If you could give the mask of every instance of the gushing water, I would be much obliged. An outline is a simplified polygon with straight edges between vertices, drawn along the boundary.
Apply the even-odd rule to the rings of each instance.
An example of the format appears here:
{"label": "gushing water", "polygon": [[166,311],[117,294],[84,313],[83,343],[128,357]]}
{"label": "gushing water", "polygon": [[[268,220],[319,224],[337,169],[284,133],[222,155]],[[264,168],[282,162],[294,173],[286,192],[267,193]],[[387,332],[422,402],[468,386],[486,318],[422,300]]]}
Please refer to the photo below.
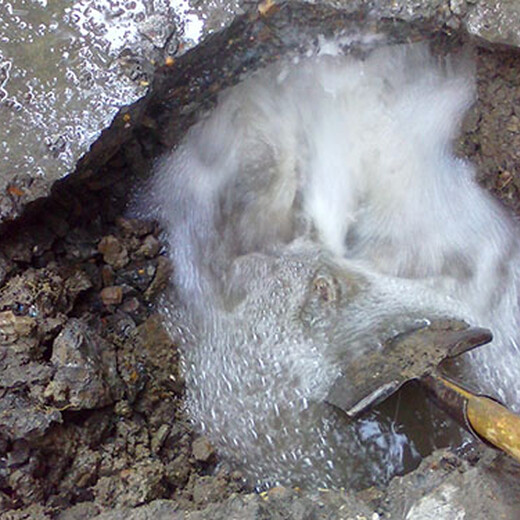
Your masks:
{"label": "gushing water", "polygon": [[315,55],[270,66],[222,94],[215,109],[191,128],[182,143],[160,162],[145,206],[156,209],[165,229],[174,266],[174,304],[188,335],[183,351],[189,412],[196,426],[256,484],[280,482],[297,484],[339,486],[366,480],[381,481],[401,470],[403,458],[416,456],[413,446],[384,419],[375,415],[351,424],[322,401],[338,373],[338,360],[354,359],[380,347],[383,341],[428,319],[450,315],[493,330],[494,344],[471,357],[469,369],[484,392],[495,393],[516,410],[520,401],[518,331],[519,246],[517,225],[504,209],[475,183],[472,165],[453,155],[450,147],[463,115],[474,99],[474,71],[468,54],[434,59],[425,44],[376,48],[364,60],[344,55]]}

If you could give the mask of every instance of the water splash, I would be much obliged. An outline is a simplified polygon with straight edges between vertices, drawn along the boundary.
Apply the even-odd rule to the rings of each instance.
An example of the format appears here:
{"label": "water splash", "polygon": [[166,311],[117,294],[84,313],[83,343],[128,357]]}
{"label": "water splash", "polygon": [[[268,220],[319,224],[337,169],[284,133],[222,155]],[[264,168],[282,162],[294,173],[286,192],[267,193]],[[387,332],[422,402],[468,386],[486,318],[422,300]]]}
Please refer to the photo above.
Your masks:
{"label": "water splash", "polygon": [[475,356],[470,368],[486,392],[504,388],[504,396],[513,407],[520,403],[520,389],[516,383],[520,354],[513,338],[518,338],[520,261],[517,225],[504,209],[476,184],[472,166],[451,154],[451,144],[463,115],[474,98],[474,69],[468,54],[433,59],[426,45],[380,47],[363,59],[343,55],[335,46],[327,46],[327,52],[268,67],[222,95],[214,112],[195,125],[178,148],[163,160],[156,173],[155,187],[144,205],[157,211],[170,242],[177,302],[191,339],[183,348],[189,410],[195,423],[229,459],[236,462],[253,482],[337,486],[384,481],[402,469],[404,460],[418,454],[392,421],[376,415],[351,425],[322,402],[338,372],[338,359],[354,359],[380,347],[384,340],[416,326],[418,322],[444,316],[461,317],[478,325],[493,328],[495,344]]}

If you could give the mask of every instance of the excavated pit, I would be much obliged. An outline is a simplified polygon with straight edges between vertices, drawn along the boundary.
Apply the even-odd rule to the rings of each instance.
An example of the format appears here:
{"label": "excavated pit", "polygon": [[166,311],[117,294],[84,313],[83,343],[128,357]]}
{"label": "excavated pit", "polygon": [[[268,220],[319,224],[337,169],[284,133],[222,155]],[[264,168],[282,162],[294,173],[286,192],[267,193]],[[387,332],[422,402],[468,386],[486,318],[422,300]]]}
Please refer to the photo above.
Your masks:
{"label": "excavated pit", "polygon": [[[332,10],[318,11],[310,8],[299,13],[276,13],[269,19],[240,18],[228,30],[211,38],[204,48],[158,70],[153,95],[129,111],[134,119],[121,117],[115,125],[133,124],[132,137],[122,145],[104,146],[105,153],[88,156],[73,177],[55,185],[51,196],[28,207],[21,218],[3,226],[0,262],[0,374],[0,515],[6,518],[91,518],[118,508],[133,508],[162,498],[165,513],[211,508],[197,518],[219,518],[218,503],[250,493],[239,472],[231,470],[205,438],[193,431],[183,409],[183,383],[176,340],[165,333],[155,302],[168,282],[170,268],[157,223],[127,218],[127,205],[137,192],[146,189],[146,179],[157,156],[180,139],[199,111],[212,105],[219,90],[238,81],[242,74],[287,53],[297,52],[327,26],[332,34],[340,28],[360,24],[359,15],[340,15]],[[478,101],[467,116],[457,150],[477,166],[479,182],[520,215],[520,54],[513,49],[476,47]],[[406,388],[381,408],[399,424],[417,425],[415,433],[422,457],[442,446],[461,446],[461,432],[412,388]],[[322,505],[297,492],[283,489],[269,501],[262,497],[257,508],[267,518],[296,517],[299,500],[318,515],[325,510],[333,518],[345,518],[343,507],[359,507],[328,495]],[[361,22],[386,33],[390,41],[410,41],[430,34],[440,48],[458,47],[466,37],[449,35],[424,25],[408,25],[388,20]],[[481,449],[466,445],[455,456],[443,451],[431,465],[442,471],[469,471],[480,463]],[[356,495],[378,519],[397,509],[390,499],[407,489],[405,485],[397,491],[370,489]],[[505,462],[494,465],[518,476],[518,467]],[[293,22],[302,30],[297,37],[286,27]],[[512,497],[506,507],[520,507]],[[100,140],[114,138],[115,128]],[[493,457],[485,451],[482,461]]]}

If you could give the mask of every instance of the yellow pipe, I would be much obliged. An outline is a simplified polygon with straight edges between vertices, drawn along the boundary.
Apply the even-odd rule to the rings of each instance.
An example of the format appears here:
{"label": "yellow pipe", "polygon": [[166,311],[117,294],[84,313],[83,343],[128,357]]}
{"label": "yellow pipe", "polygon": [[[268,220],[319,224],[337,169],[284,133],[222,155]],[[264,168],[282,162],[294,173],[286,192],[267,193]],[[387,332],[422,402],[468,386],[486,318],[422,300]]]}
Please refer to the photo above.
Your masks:
{"label": "yellow pipe", "polygon": [[495,401],[489,398],[481,396],[475,396],[471,399],[469,399],[466,411],[468,421],[476,433],[498,448],[507,453],[520,462],[520,417]]}
{"label": "yellow pipe", "polygon": [[494,400],[488,397],[476,395],[470,392],[454,383],[439,376],[432,376],[432,379],[445,386],[464,398],[465,402],[465,417],[469,425],[474,431],[480,437],[496,447],[507,453],[515,459],[520,462],[520,416],[512,412],[505,407]]}

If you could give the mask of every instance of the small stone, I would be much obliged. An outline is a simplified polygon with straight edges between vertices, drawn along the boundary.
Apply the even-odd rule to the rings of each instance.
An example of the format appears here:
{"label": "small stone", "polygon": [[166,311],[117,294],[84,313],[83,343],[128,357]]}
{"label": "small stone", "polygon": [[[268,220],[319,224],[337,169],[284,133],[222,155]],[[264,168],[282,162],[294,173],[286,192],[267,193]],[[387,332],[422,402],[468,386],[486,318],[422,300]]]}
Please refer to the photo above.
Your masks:
{"label": "small stone", "polygon": [[195,459],[200,462],[208,462],[214,454],[215,450],[206,437],[200,436],[193,442],[192,447],[192,452]]}
{"label": "small stone", "polygon": [[105,305],[118,305],[122,302],[123,296],[123,288],[120,286],[109,286],[101,290],[100,295],[102,300]]}
{"label": "small stone", "polygon": [[83,292],[93,287],[93,285],[87,274],[83,270],[78,270],[72,275],[66,279],[64,284],[66,292],[71,301],[74,302],[78,295]]}
{"label": "small stone", "polygon": [[149,286],[145,291],[144,296],[145,300],[150,301],[155,296],[161,292],[166,286],[169,280],[172,268],[170,262],[163,256],[159,256],[157,259],[157,266],[154,278]]}
{"label": "small stone", "polygon": [[52,355],[50,360],[56,371],[53,379],[44,390],[44,397],[52,402],[56,406],[62,407],[66,406],[72,410],[92,409],[106,406],[120,399],[123,393],[123,385],[116,368],[116,355],[114,346],[90,330],[86,324],[80,320],[74,318],[69,320],[53,342]]}
{"label": "small stone", "polygon": [[151,284],[156,274],[156,270],[155,261],[146,261],[131,265],[117,272],[116,284],[121,285],[128,285],[140,291],[145,291]]}
{"label": "small stone", "polygon": [[160,451],[170,431],[170,426],[166,424],[162,424],[152,438],[151,443],[151,448],[153,453],[156,454]]}
{"label": "small stone", "polygon": [[98,250],[103,256],[104,261],[115,269],[119,269],[128,264],[129,258],[127,250],[121,242],[114,236],[109,235],[102,238],[98,245]]}
{"label": "small stone", "polygon": [[136,312],[140,310],[140,305],[139,300],[135,297],[130,297],[125,300],[121,308],[124,312],[131,314],[138,313]]}
{"label": "small stone", "polygon": [[5,311],[0,313],[0,343],[7,344],[11,343],[22,337],[27,337],[31,335],[36,326],[36,322],[34,318],[27,316],[17,316],[11,311]]}
{"label": "small stone", "polygon": [[164,485],[165,468],[160,461],[145,460],[145,461],[135,463],[132,468],[124,469],[118,473],[118,478],[110,477],[103,477],[99,479],[93,489],[96,502],[106,506],[115,504],[120,507],[135,507],[158,498],[165,492]]}
{"label": "small stone", "polygon": [[6,483],[10,488],[15,490],[19,496],[22,496],[26,505],[33,503],[38,503],[42,501],[44,497],[44,492],[42,487],[41,480],[37,479],[32,475],[28,475],[23,469],[17,469],[10,473]]}
{"label": "small stone", "polygon": [[160,241],[153,235],[149,235],[145,237],[141,246],[137,251],[137,253],[146,257],[147,258],[152,258],[158,255],[162,246]]}
{"label": "small stone", "polygon": [[513,133],[518,133],[520,130],[520,120],[517,116],[513,115],[507,123],[506,126],[506,130]]}
{"label": "small stone", "polygon": [[119,416],[129,418],[132,414],[132,409],[128,401],[126,400],[121,400],[116,403],[114,407],[114,413]]}
{"label": "small stone", "polygon": [[199,506],[203,506],[222,499],[226,492],[226,485],[224,481],[212,476],[203,476],[194,479],[193,492],[192,494],[194,503]]}
{"label": "small stone", "polygon": [[154,223],[150,221],[146,221],[137,219],[129,219],[120,217],[115,221],[118,227],[125,235],[132,236],[136,236],[140,237],[152,233],[154,228]]}
{"label": "small stone", "polygon": [[182,453],[166,466],[167,477],[171,484],[177,487],[185,485],[188,480],[192,468],[188,459],[185,454]]}

